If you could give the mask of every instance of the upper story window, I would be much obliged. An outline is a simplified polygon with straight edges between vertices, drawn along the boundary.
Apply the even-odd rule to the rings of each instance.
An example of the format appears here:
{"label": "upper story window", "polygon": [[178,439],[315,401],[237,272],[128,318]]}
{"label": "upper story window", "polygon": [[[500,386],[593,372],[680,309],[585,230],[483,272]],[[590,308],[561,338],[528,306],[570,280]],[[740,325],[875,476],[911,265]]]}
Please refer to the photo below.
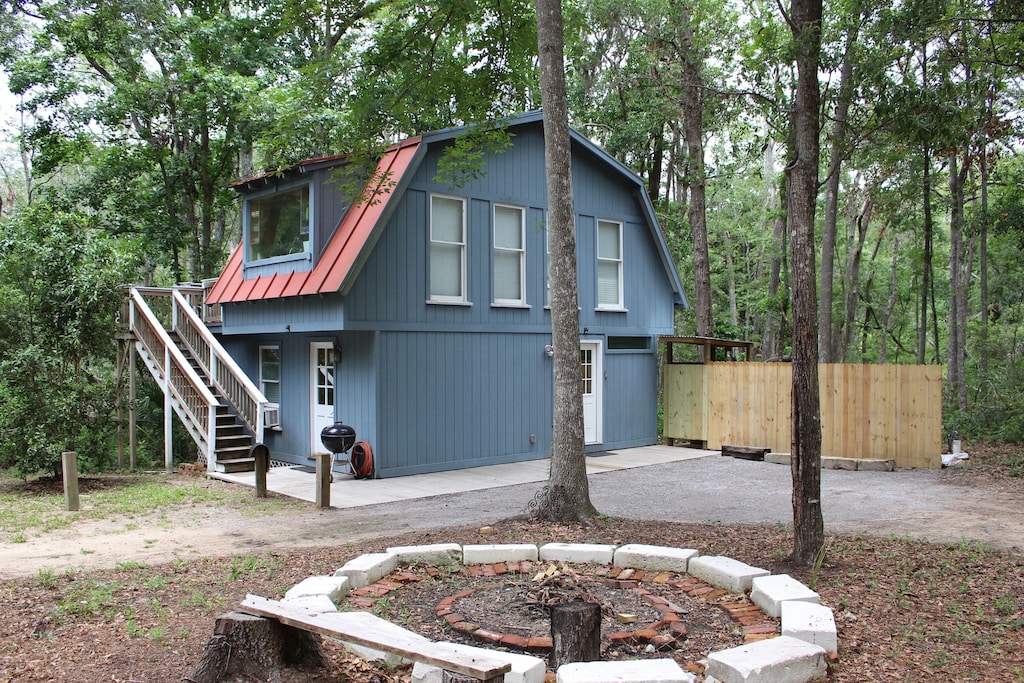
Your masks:
{"label": "upper story window", "polygon": [[312,222],[309,184],[277,191],[271,194],[246,199],[244,212],[248,249],[247,260],[254,261],[309,254]]}
{"label": "upper story window", "polygon": [[448,303],[466,303],[466,236],[465,199],[438,195],[432,195],[431,200],[430,231],[429,298],[431,302]]}
{"label": "upper story window", "polygon": [[598,257],[597,288],[597,309],[623,310],[624,306],[623,302],[622,245],[622,223],[604,220],[597,220],[597,253]]}
{"label": "upper story window", "polygon": [[495,204],[494,209],[493,302],[498,305],[516,305],[521,306],[525,304],[525,212],[524,208]]}

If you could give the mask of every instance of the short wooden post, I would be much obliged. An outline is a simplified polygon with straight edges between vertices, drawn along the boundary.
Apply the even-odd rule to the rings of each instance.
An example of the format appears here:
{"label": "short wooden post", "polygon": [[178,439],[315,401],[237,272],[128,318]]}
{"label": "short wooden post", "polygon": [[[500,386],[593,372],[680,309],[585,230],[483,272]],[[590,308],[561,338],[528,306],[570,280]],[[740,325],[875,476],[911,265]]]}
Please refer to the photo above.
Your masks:
{"label": "short wooden post", "polygon": [[66,506],[66,510],[71,511],[77,511],[80,509],[79,498],[79,488],[77,468],[77,456],[76,452],[62,452],[62,462],[63,480]]}
{"label": "short wooden post", "polygon": [[317,453],[316,456],[316,506],[319,508],[330,508],[330,486],[332,478],[333,453]]}
{"label": "short wooden post", "polygon": [[601,629],[601,607],[596,603],[577,600],[572,602],[556,604],[551,609],[551,629],[553,645],[550,654],[550,663],[552,668],[557,669],[562,663],[600,661]]}
{"label": "short wooden post", "polygon": [[261,443],[257,443],[251,448],[250,455],[254,458],[255,478],[256,495],[259,499],[268,497],[267,484],[267,475],[270,463],[270,455],[269,448]]}

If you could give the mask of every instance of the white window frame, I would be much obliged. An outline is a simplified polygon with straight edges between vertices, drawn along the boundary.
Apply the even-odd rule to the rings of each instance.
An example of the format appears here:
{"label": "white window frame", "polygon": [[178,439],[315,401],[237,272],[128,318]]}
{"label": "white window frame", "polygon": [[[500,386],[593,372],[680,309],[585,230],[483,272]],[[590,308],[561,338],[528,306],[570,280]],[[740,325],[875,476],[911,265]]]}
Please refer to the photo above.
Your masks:
{"label": "white window frame", "polygon": [[[437,194],[431,194],[430,199],[429,258],[429,270],[432,271],[437,265],[434,260],[433,250],[436,244],[445,248],[457,247],[459,251],[460,271],[460,293],[456,295],[435,294],[432,289],[432,275],[428,272],[428,303],[455,304],[468,304],[467,293],[467,203],[465,197]],[[455,201],[461,203],[461,242],[456,242],[434,239],[434,200]]]}
{"label": "white window frame", "polygon": [[[492,267],[492,288],[494,292],[492,302],[494,306],[526,307],[526,236],[525,232],[526,208],[521,206],[506,204],[495,203],[492,210],[492,238],[493,242]],[[519,296],[514,298],[498,298],[497,293],[497,285],[494,279],[497,273],[496,262],[499,254],[514,254],[518,256],[519,274]],[[503,247],[498,247],[498,225],[497,214],[500,209],[517,211],[519,215],[519,248]]]}
{"label": "white window frame", "polygon": [[[597,219],[596,226],[596,240],[597,270],[595,279],[596,289],[597,310],[614,311],[625,311],[624,304],[623,289],[623,222],[606,219]],[[617,301],[613,303],[605,303],[601,302],[600,286],[602,265],[608,265],[613,264],[616,268],[617,288]],[[617,257],[602,257],[601,242],[601,230],[602,224],[611,225],[617,227],[618,241],[618,252]]]}
{"label": "white window frame", "polygon": [[[281,394],[281,346],[278,344],[267,344],[258,346],[259,386],[260,390],[266,397],[265,385],[269,383],[276,384],[278,397],[280,400]],[[277,379],[267,379],[264,375],[264,351],[275,350],[277,354],[278,375]],[[279,402],[270,402],[267,406],[269,410],[280,410],[280,406]]]}

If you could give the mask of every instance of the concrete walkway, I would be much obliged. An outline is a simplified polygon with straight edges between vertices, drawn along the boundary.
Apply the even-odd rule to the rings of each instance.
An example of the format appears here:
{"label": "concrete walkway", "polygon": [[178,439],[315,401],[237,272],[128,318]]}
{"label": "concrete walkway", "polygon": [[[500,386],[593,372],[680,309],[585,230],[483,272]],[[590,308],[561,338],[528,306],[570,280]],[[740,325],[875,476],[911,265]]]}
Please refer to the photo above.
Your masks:
{"label": "concrete walkway", "polygon": [[[530,461],[391,478],[357,480],[349,475],[336,473],[331,488],[330,500],[332,508],[351,508],[501,487],[547,481],[550,458]],[[718,452],[660,445],[604,452],[586,457],[587,475],[683,461],[718,454]],[[300,467],[275,467],[268,472],[267,483],[269,491],[310,502],[315,501],[315,474]],[[213,473],[211,477],[255,488],[254,471],[234,474]]]}

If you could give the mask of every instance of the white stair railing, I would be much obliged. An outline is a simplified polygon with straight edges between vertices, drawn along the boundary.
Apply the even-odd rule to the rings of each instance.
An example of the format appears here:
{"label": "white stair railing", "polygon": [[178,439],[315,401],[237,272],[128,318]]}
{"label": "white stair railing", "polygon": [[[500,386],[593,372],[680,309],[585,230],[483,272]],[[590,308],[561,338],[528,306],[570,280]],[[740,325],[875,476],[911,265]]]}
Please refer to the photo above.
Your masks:
{"label": "white stair railing", "polygon": [[[138,288],[133,287],[130,292],[129,303],[129,326],[135,337],[137,350],[167,398],[167,402],[179,416],[188,431],[206,457],[207,467],[212,470],[216,465],[216,410],[219,402],[173,341],[164,326],[146,302]],[[169,449],[165,455],[167,468],[172,465]]]}
{"label": "white stair railing", "polygon": [[[196,312],[193,304],[184,295],[197,293],[176,288],[173,292],[172,324],[183,344],[200,364],[210,381],[232,406],[253,434],[257,443],[263,443],[265,428],[279,426],[277,408],[262,393],[241,369],[210,331]],[[197,291],[201,299],[202,289]]]}

